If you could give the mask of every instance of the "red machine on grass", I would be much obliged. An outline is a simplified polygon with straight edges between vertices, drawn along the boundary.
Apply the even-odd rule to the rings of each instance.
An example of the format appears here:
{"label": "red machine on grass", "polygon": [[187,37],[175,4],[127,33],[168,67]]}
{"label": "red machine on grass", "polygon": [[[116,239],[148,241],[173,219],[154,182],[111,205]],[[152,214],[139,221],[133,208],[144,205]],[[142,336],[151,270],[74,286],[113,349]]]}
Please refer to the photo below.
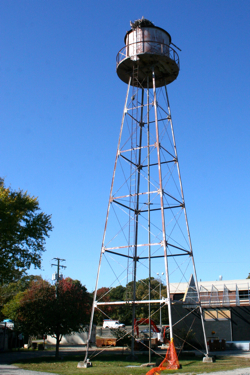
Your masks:
{"label": "red machine on grass", "polygon": [[162,326],[162,329],[158,328],[154,321],[151,319],[145,318],[143,318],[138,320],[136,319],[135,318],[134,324],[134,328],[137,335],[138,337],[139,335],[139,326],[144,324],[147,325],[151,324],[151,328],[154,333],[158,333],[157,334],[158,341],[162,342],[165,344],[169,343],[169,327],[168,325]]}
{"label": "red machine on grass", "polygon": [[138,326],[143,324],[148,325],[150,322],[153,332],[160,333],[161,331],[156,325],[154,321],[151,319],[146,318],[146,319],[143,318],[138,320],[136,318],[134,321],[134,328],[137,334],[138,337],[139,335],[139,328]]}

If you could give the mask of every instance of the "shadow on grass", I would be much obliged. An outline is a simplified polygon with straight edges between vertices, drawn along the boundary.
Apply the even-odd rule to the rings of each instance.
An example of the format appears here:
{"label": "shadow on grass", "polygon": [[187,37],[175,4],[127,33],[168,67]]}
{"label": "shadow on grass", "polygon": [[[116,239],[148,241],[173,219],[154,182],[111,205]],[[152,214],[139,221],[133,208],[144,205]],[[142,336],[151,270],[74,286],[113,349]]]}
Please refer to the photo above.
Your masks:
{"label": "shadow on grass", "polygon": [[[81,355],[80,354],[76,355],[64,355],[63,353],[59,354],[60,359],[57,359],[53,356],[47,356],[35,358],[31,358],[16,360],[15,363],[26,364],[31,363],[38,364],[45,363],[68,362],[72,362],[83,361],[85,354],[85,353]],[[126,358],[128,354],[119,354],[115,355],[112,353],[104,353],[106,354],[101,354],[94,357],[89,356],[90,361],[94,363],[95,362],[103,362],[107,361],[111,363],[117,362],[132,363],[131,359]],[[143,354],[139,354],[137,360],[134,362],[147,362],[148,360],[148,355]],[[151,356],[156,358],[159,357],[155,355]]]}
{"label": "shadow on grass", "polygon": [[[90,361],[94,363],[97,362],[103,362],[107,361],[111,363],[120,362],[125,364],[133,362],[144,363],[148,362],[148,354],[143,353],[141,354],[137,354],[137,359],[134,361],[128,358],[128,353],[124,354],[115,354],[111,352],[108,352],[97,355],[89,356]],[[36,364],[43,363],[69,362],[84,361],[85,353],[75,355],[75,354],[68,355],[63,353],[59,353],[59,359],[57,359],[53,356],[46,356],[35,358],[30,358],[17,360],[16,363],[21,363],[25,364],[32,363]],[[202,361],[202,356],[196,356],[192,353],[188,354],[180,354],[179,359],[180,361],[184,361],[186,365],[190,364],[194,364]],[[157,364],[161,363],[166,354],[162,353],[159,355],[151,353],[152,361]],[[227,357],[220,357],[220,359],[227,359]]]}

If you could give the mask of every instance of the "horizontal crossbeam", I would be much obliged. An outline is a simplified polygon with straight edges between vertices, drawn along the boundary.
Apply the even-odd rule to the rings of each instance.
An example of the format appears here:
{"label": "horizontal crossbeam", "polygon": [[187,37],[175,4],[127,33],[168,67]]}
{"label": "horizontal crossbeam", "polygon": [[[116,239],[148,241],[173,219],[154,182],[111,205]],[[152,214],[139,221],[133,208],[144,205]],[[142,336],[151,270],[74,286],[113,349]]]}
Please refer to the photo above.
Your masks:
{"label": "horizontal crossbeam", "polygon": [[168,302],[168,298],[161,298],[163,299],[153,300],[149,300],[131,301],[121,301],[103,302],[95,302],[95,307],[103,305],[116,305],[133,304],[150,304],[154,303],[161,304],[167,304]]}

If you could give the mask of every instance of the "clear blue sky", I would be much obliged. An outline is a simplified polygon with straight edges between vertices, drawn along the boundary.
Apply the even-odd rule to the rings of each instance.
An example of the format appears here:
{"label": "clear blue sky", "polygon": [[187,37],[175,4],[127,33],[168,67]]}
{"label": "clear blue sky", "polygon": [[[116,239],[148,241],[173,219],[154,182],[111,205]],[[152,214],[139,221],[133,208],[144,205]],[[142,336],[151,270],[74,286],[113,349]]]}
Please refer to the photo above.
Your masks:
{"label": "clear blue sky", "polygon": [[231,279],[246,278],[250,272],[249,249],[250,206],[248,197],[250,184],[249,170],[250,116],[250,48],[250,2],[246,0],[192,0],[124,1],[2,0],[0,6],[0,147],[1,156],[0,174],[13,189],[22,189],[39,198],[40,206],[45,213],[52,214],[53,231],[47,242],[47,251],[43,254],[42,271],[34,271],[49,280],[54,270],[51,266],[53,257],[66,258],[64,275],[80,280],[91,292],[94,288],[110,186],[126,90],[126,85],[120,81],[115,72],[115,57],[124,44],[124,34],[130,29],[129,22],[143,16],[169,32],[173,42],[183,50],[180,54],[181,69],[178,79],[168,87],[187,210],[198,276],[201,280]]}

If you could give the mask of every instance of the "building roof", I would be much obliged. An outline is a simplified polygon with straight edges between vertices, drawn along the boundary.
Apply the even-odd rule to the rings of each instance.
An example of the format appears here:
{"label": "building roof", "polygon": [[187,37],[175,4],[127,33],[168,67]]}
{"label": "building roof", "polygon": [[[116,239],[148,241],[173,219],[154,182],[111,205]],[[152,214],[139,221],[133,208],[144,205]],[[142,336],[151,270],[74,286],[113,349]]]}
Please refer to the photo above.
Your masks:
{"label": "building roof", "polygon": [[[198,282],[199,287],[199,291],[200,290],[202,286],[203,288],[208,290],[210,292],[213,285],[218,291],[222,291],[224,290],[224,286],[226,286],[229,291],[235,291],[237,285],[238,290],[248,290],[249,288],[250,283],[250,279],[239,279],[237,280],[228,280],[202,281]],[[190,282],[186,282],[184,283],[171,283],[170,286],[170,293],[172,294],[185,293],[188,287],[189,283]]]}

